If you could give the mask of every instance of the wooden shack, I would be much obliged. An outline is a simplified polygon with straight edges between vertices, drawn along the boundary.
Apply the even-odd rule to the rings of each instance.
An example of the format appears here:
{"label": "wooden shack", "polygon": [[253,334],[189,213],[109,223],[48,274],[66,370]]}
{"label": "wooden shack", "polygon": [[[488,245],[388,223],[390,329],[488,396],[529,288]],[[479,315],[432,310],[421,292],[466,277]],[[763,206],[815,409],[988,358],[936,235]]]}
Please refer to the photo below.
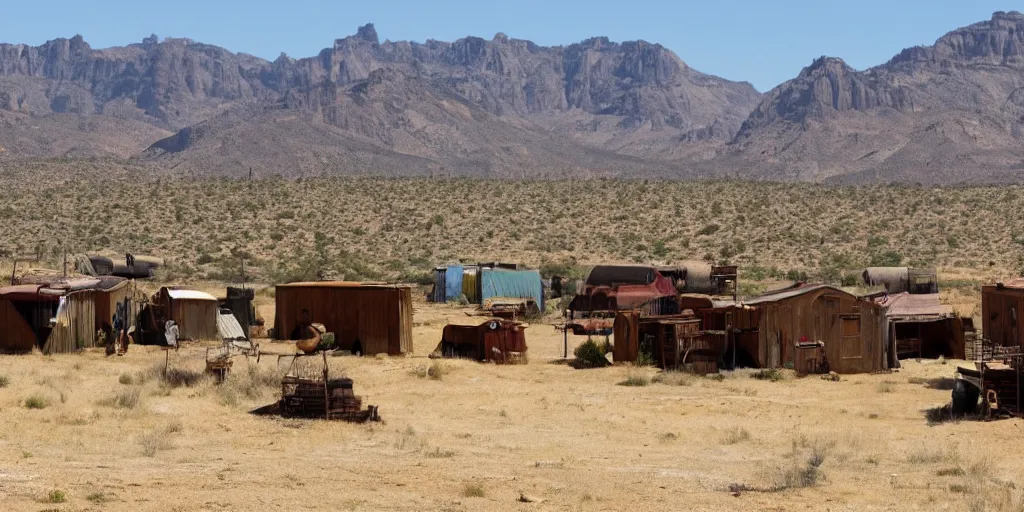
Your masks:
{"label": "wooden shack", "polygon": [[898,360],[909,358],[932,358],[965,359],[965,327],[963,319],[953,311],[952,307],[941,304],[938,293],[918,294],[902,292],[896,294],[880,293],[867,297],[884,308],[887,322],[886,335],[890,367],[898,367]]}
{"label": "wooden shack", "polygon": [[1024,333],[1021,327],[1021,315],[1024,311],[1024,279],[1019,278],[982,287],[982,333],[984,338],[996,345],[1003,347],[1024,347]]}
{"label": "wooden shack", "polygon": [[323,324],[328,332],[334,332],[337,346],[344,349],[352,349],[358,340],[364,354],[371,355],[380,353],[394,355],[409,353],[413,351],[412,330],[412,293],[410,285],[363,284],[352,282],[325,281],[321,282],[301,282],[276,286],[276,309],[274,335],[275,339],[287,339],[300,320],[304,309],[309,311],[312,322]]}
{"label": "wooden shack", "polygon": [[762,368],[790,367],[801,373],[812,373],[828,370],[840,373],[860,373],[878,371],[888,368],[885,341],[886,322],[883,307],[831,286],[817,285],[801,287],[748,300],[744,304],[759,311],[757,363]]}
{"label": "wooden shack", "polygon": [[[91,278],[52,276],[34,276],[24,279],[25,283],[15,286],[0,288],[0,350],[7,352],[29,352],[35,347],[48,354],[73,352],[80,349],[96,347],[96,334],[98,330],[107,331],[108,338],[118,303],[132,307],[130,280],[115,277]],[[131,327],[130,314],[126,314],[127,327]]]}
{"label": "wooden shack", "polygon": [[[172,287],[162,287],[154,297],[154,305],[158,311],[154,312],[159,319],[173,319],[179,328],[179,339],[197,341],[220,340],[217,322],[219,311],[219,304],[217,298],[207,293],[199,291]],[[158,322],[157,329],[162,329]]]}

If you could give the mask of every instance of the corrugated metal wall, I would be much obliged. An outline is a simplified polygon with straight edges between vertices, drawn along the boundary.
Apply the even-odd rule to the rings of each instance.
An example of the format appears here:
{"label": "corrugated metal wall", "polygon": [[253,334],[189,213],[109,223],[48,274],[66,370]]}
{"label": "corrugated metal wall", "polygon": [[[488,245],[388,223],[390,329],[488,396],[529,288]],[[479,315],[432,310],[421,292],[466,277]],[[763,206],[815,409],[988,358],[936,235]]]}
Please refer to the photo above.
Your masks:
{"label": "corrugated metal wall", "polygon": [[171,299],[171,318],[179,325],[179,331],[181,339],[200,340],[220,340],[217,324],[218,302],[209,300],[199,300]]}
{"label": "corrugated metal wall", "polygon": [[334,333],[339,348],[350,349],[357,338],[362,345],[364,353],[369,355],[383,353],[395,355],[412,352],[412,290],[407,287],[337,287],[312,285],[299,287],[281,286],[276,289],[275,338],[287,340],[298,322],[303,309],[308,309],[314,322],[322,323],[328,331]]}
{"label": "corrugated metal wall", "polygon": [[44,353],[50,354],[57,353],[69,353],[80,349],[95,347],[96,318],[95,301],[97,297],[97,293],[93,291],[81,291],[68,294],[64,297],[64,307],[59,310],[56,318],[56,322],[43,348]]}
{"label": "corrugated metal wall", "polygon": [[11,302],[6,300],[0,300],[0,351],[7,352],[30,352],[36,343],[36,336],[31,327],[21,314],[15,308]]}
{"label": "corrugated metal wall", "polygon": [[542,312],[544,309],[543,287],[540,273],[534,270],[515,271],[495,269],[482,269],[480,274],[481,302],[496,297],[525,298],[533,298]]}

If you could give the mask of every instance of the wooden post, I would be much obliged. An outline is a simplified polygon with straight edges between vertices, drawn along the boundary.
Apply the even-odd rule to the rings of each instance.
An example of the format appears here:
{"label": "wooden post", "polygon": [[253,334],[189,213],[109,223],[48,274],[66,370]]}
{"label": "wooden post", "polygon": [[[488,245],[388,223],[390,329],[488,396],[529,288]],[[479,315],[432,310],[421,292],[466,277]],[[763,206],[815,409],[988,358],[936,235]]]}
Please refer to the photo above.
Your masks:
{"label": "wooden post", "polygon": [[567,325],[564,325],[563,328],[563,359],[567,359],[567,340],[568,336],[567,331]]}
{"label": "wooden post", "polygon": [[330,420],[330,395],[328,385],[329,372],[327,359],[326,358],[326,351],[321,351],[324,367],[323,371],[324,385],[323,383],[324,389],[325,419]]}

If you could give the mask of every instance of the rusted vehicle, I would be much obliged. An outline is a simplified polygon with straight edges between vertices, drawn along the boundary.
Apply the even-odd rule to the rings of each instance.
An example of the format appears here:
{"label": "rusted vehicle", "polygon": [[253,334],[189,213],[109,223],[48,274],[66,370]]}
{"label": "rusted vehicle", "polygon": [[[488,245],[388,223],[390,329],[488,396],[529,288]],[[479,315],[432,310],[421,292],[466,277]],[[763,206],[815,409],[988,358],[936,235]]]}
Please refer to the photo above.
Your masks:
{"label": "rusted vehicle", "polygon": [[588,276],[583,292],[575,297],[568,308],[565,329],[576,335],[611,335],[614,327],[615,315],[618,311],[639,310],[643,316],[673,315],[679,313],[678,292],[671,279],[665,276],[656,267],[646,266],[629,266],[603,265],[594,267]]}
{"label": "rusted vehicle", "polygon": [[442,357],[471,359],[479,361],[487,361],[503,364],[514,364],[526,361],[527,346],[525,336],[526,325],[518,322],[501,319],[492,319],[477,325],[447,325],[443,331],[439,351]]}

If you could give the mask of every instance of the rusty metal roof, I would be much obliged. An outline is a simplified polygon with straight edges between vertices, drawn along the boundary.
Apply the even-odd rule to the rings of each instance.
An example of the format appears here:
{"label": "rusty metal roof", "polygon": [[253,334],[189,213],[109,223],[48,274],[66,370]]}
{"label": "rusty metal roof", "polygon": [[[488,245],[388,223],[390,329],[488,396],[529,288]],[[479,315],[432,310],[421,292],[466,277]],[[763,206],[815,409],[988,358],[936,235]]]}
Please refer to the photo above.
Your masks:
{"label": "rusty metal roof", "polygon": [[986,286],[1000,288],[1021,289],[1024,289],[1024,278],[1018,278],[1014,278],[1004,281],[998,282],[992,285],[988,285]]}
{"label": "rusty metal roof", "polygon": [[57,296],[51,295],[44,295],[39,292],[44,287],[36,284],[26,284],[24,285],[17,285],[4,287],[0,287],[0,299],[13,300],[57,300]]}
{"label": "rusty metal roof", "polygon": [[952,307],[942,305],[939,299],[939,294],[911,294],[904,292],[880,297],[875,300],[876,303],[886,308],[886,315],[890,317],[933,317],[944,318],[953,314]]}
{"label": "rusty metal roof", "polygon": [[847,295],[853,295],[834,286],[818,284],[820,285],[808,285],[779,292],[760,296],[744,301],[744,304],[751,305],[761,304],[773,302],[790,298],[825,289],[828,289],[837,293]]}
{"label": "rusty metal roof", "polygon": [[348,288],[375,289],[411,288],[413,285],[403,284],[362,283],[361,282],[339,281],[313,281],[311,282],[297,282],[277,285],[278,288],[335,288],[344,289]]}

